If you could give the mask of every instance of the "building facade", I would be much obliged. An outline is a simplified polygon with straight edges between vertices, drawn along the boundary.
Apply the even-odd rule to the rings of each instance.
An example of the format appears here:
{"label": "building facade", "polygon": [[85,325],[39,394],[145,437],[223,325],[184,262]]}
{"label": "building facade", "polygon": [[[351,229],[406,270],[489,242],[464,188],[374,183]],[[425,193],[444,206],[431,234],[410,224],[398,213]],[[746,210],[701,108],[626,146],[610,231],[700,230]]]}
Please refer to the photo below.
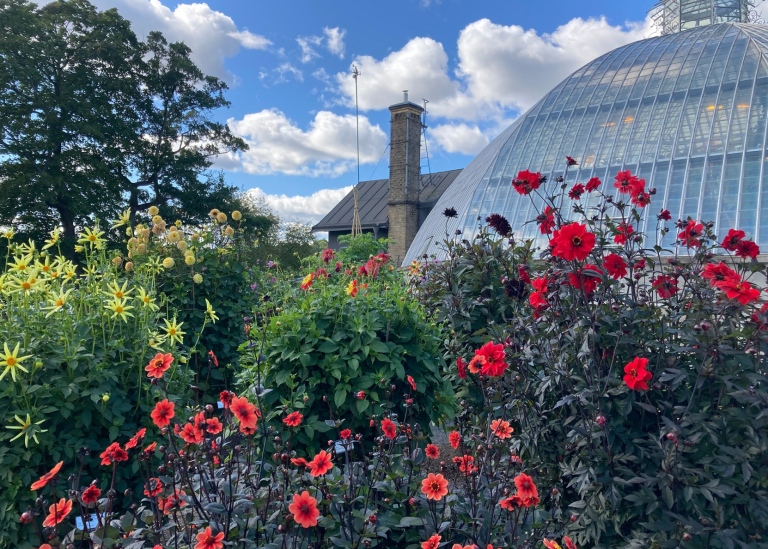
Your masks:
{"label": "building facade", "polygon": [[[445,192],[415,237],[404,262],[409,262],[426,254],[441,256],[440,242],[444,233],[460,231],[464,238],[473,238],[480,221],[492,213],[502,214],[509,220],[517,237],[544,240],[530,221],[541,206],[526,196],[520,196],[511,187],[511,181],[521,169],[541,172],[551,180],[563,175],[569,185],[598,177],[610,186],[617,171],[628,170],[646,179],[648,188],[657,188],[650,208],[670,210],[674,219],[690,217],[713,222],[719,235],[736,226],[760,243],[768,246],[768,151],[765,144],[768,125],[768,27],[749,23],[751,2],[745,0],[666,0],[653,8],[661,11],[661,35],[624,46],[604,55],[574,72],[516,121],[475,158]],[[439,213],[446,207],[455,207],[460,216],[447,222]],[[564,173],[566,155],[575,158],[580,164]],[[661,245],[670,246],[675,235],[667,235]]]}

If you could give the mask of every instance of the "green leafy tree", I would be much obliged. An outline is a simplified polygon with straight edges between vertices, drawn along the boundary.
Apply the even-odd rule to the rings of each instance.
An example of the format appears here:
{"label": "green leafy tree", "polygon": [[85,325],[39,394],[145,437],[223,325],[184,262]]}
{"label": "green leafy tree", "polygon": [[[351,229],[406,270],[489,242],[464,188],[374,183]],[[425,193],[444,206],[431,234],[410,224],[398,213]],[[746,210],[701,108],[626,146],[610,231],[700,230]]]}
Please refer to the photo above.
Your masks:
{"label": "green leafy tree", "polygon": [[78,228],[88,224],[94,217],[113,218],[128,208],[133,221],[138,213],[152,205],[159,206],[164,216],[182,218],[186,223],[202,221],[211,207],[240,207],[237,190],[209,171],[215,155],[246,149],[246,143],[232,134],[226,125],[212,120],[212,112],[230,104],[223,96],[228,86],[217,78],[203,74],[190,58],[191,50],[182,43],[168,43],[159,32],[152,32],[145,42],[138,41],[129,24],[115,9],[99,12],[86,0],[60,0],[41,7],[24,0],[0,0],[0,175],[0,222],[38,239],[55,227],[62,227],[64,243],[73,243]]}

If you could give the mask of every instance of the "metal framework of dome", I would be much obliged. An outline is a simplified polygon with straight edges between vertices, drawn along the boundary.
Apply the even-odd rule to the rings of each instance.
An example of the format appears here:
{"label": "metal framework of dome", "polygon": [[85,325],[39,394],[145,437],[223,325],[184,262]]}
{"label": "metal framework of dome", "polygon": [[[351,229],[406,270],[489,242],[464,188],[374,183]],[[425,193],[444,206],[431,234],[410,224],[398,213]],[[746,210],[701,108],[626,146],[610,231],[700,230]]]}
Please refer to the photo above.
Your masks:
{"label": "metal framework of dome", "polygon": [[[459,229],[463,238],[472,238],[478,228],[478,220],[497,212],[507,217],[517,238],[543,239],[532,220],[539,205],[511,189],[511,180],[521,170],[539,171],[551,180],[564,174],[566,155],[574,157],[580,165],[567,171],[568,185],[599,177],[609,189],[616,172],[628,169],[646,179],[649,188],[656,188],[647,234],[655,231],[655,214],[662,208],[669,209],[674,219],[690,217],[714,222],[718,235],[735,226],[745,231],[760,244],[768,247],[768,152],[766,145],[768,110],[768,27],[750,23],[714,23],[642,40],[609,52],[574,72],[485,148],[451,184],[422,226],[406,257],[407,263],[427,253],[440,255],[440,240]],[[446,220],[439,214],[448,206],[459,210],[459,218]],[[670,0],[686,8],[703,0]],[[704,0],[710,5],[741,0]],[[670,246],[672,234],[661,244]]]}

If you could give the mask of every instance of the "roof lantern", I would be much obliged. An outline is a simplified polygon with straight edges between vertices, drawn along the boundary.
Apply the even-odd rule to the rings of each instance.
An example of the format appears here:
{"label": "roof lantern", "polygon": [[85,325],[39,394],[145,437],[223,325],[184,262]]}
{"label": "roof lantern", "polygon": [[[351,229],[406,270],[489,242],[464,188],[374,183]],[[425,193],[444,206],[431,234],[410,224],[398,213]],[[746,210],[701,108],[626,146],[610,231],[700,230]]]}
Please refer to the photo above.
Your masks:
{"label": "roof lantern", "polygon": [[736,23],[758,22],[759,16],[754,7],[763,0],[660,0],[649,12],[657,31],[662,35],[667,35],[703,26],[729,22]]}

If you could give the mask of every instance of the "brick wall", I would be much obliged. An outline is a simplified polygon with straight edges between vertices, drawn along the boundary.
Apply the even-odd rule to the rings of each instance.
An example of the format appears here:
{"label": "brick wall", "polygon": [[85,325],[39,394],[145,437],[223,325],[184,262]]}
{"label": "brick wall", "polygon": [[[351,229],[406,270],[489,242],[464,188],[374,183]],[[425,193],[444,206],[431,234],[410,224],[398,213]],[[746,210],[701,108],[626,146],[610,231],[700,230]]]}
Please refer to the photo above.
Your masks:
{"label": "brick wall", "polygon": [[389,252],[394,262],[399,265],[403,260],[418,230],[418,211],[420,168],[421,115],[424,108],[409,102],[390,106],[391,118],[390,149],[389,200],[388,207],[390,247]]}

